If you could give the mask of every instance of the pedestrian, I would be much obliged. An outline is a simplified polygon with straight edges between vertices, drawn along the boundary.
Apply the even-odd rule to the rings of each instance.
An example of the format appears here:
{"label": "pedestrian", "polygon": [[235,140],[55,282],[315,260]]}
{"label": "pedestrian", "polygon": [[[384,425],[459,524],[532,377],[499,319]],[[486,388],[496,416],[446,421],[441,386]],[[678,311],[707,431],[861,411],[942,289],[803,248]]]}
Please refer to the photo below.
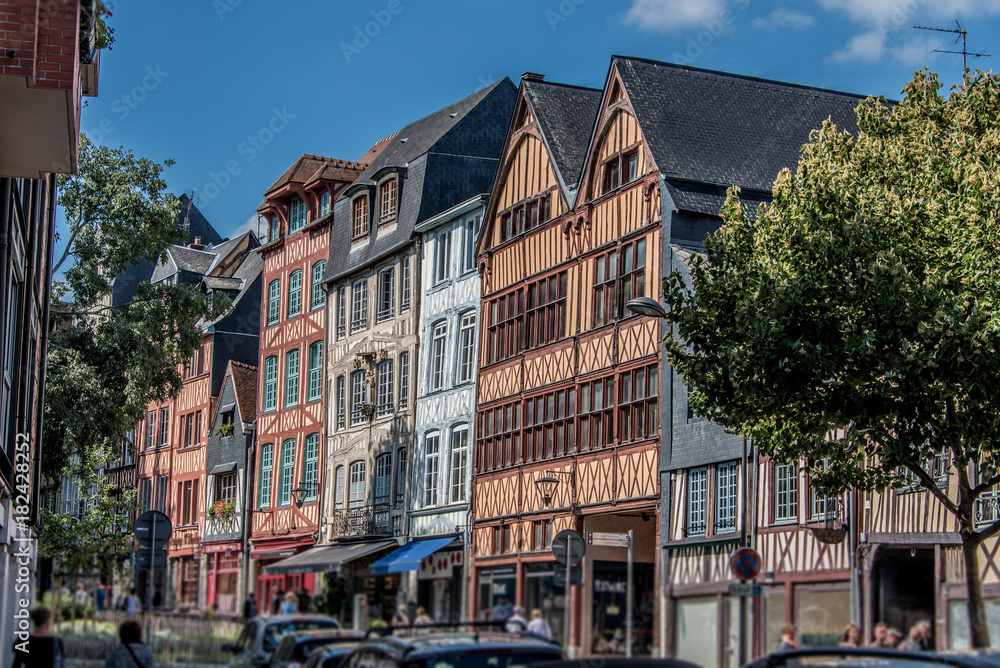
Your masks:
{"label": "pedestrian", "polygon": [[88,598],[84,586],[83,582],[78,582],[76,585],[76,589],[74,593],[74,602],[81,605],[85,604]]}
{"label": "pedestrian", "polygon": [[104,613],[106,609],[106,605],[108,593],[106,590],[104,585],[98,585],[96,591],[95,598],[96,608],[98,613]]}
{"label": "pedestrian", "polygon": [[289,590],[285,595],[284,602],[281,607],[280,614],[285,615],[294,615],[297,611],[297,596],[293,591]]}
{"label": "pedestrian", "polygon": [[928,620],[925,619],[918,621],[917,626],[919,627],[921,635],[920,642],[923,651],[932,651],[934,648],[932,633],[932,623]]}
{"label": "pedestrian", "polygon": [[158,587],[154,592],[151,603],[152,603],[152,608],[160,608],[162,604],[162,596],[161,591]]}
{"label": "pedestrian", "polygon": [[311,602],[311,598],[306,589],[302,588],[298,591],[298,613],[308,613]]}
{"label": "pedestrian", "polygon": [[243,607],[243,617],[246,622],[257,615],[257,607],[254,593],[250,591]]}
{"label": "pedestrian", "polygon": [[869,647],[889,649],[893,647],[890,643],[888,636],[888,628],[886,624],[881,622],[875,624],[873,631],[873,639],[869,646]]}
{"label": "pedestrian", "polygon": [[525,631],[527,627],[527,621],[524,616],[525,610],[522,606],[514,606],[513,610],[513,614],[509,617],[505,623],[505,630],[509,633],[519,633]]}
{"label": "pedestrian", "polygon": [[392,626],[406,626],[411,624],[409,617],[406,604],[399,604],[392,620]]}
{"label": "pedestrian", "polygon": [[152,652],[142,641],[142,630],[140,624],[135,621],[127,621],[120,624],[119,631],[120,645],[111,652],[104,663],[104,668],[155,668],[155,662]]}
{"label": "pedestrian", "polygon": [[276,615],[280,613],[283,605],[284,594],[285,592],[281,590],[277,590],[275,594],[274,598],[271,603],[271,614]]}
{"label": "pedestrian", "polygon": [[903,651],[912,652],[924,652],[922,642],[922,631],[919,624],[916,624],[911,627],[907,639],[897,648]]}
{"label": "pedestrian", "polygon": [[528,632],[546,639],[547,640],[552,640],[552,631],[550,626],[544,618],[541,610],[535,607],[531,613],[531,620],[528,624],[527,629]]}
{"label": "pedestrian", "polygon": [[137,591],[135,587],[131,587],[129,594],[125,599],[124,606],[124,613],[131,615],[137,615],[141,613],[142,609],[142,605],[137,595]]}
{"label": "pedestrian", "polygon": [[[429,626],[435,623],[434,622],[433,618],[429,615],[424,607],[421,606],[416,608],[416,616],[413,622],[413,626]],[[429,633],[431,630],[426,630],[419,633]]]}
{"label": "pedestrian", "polygon": [[904,634],[894,627],[887,630],[887,640],[888,648],[893,649],[899,649],[902,641],[904,638]]}
{"label": "pedestrian", "polygon": [[27,641],[18,642],[14,643],[12,668],[50,668],[65,668],[65,653],[61,639],[51,635],[50,631],[52,612],[47,608],[39,606],[33,609],[29,614],[33,627],[33,631],[28,637]]}
{"label": "pedestrian", "polygon": [[502,625],[512,615],[512,609],[511,605],[506,597],[499,597],[493,609],[492,609],[490,621],[496,622]]}
{"label": "pedestrian", "polygon": [[794,650],[799,648],[796,638],[797,634],[796,627],[792,624],[785,624],[782,628],[781,642],[779,646],[778,651]]}
{"label": "pedestrian", "polygon": [[859,627],[852,623],[847,626],[843,634],[839,647],[861,647],[861,632]]}

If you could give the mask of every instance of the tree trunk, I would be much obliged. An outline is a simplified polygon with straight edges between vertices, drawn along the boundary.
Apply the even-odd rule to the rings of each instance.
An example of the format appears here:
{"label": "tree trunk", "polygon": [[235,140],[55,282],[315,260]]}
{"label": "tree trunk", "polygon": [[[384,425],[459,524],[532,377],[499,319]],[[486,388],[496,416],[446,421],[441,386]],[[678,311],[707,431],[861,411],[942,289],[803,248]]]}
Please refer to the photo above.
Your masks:
{"label": "tree trunk", "polygon": [[982,591],[982,583],[979,564],[979,542],[972,538],[972,531],[961,530],[961,532],[968,598],[967,604],[969,621],[970,641],[972,648],[990,648],[990,636],[987,621]]}

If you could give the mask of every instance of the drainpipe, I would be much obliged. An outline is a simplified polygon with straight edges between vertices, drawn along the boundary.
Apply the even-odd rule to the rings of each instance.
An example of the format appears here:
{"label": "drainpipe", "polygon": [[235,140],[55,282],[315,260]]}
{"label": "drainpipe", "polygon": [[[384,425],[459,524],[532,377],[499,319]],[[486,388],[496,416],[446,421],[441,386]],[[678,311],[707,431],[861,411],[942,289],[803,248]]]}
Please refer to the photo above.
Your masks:
{"label": "drainpipe", "polygon": [[[249,524],[252,520],[251,501],[251,482],[253,478],[253,470],[255,439],[255,422],[246,425],[248,432],[245,436],[246,440],[246,456],[244,468],[245,476],[245,490],[242,517],[242,526],[243,570],[245,583],[242,600],[245,600],[249,592],[254,591],[250,579],[250,558],[248,540],[250,529]],[[260,611],[261,601],[258,601],[258,611]]]}

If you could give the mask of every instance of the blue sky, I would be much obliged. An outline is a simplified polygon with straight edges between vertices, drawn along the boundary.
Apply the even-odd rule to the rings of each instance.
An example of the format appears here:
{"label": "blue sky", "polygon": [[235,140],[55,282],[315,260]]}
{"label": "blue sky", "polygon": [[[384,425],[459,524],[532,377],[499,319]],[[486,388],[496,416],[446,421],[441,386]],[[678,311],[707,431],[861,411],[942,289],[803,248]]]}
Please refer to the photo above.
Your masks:
{"label": "blue sky", "polygon": [[[636,56],[862,94],[896,96],[915,70],[928,65],[948,87],[961,80],[961,57],[934,53],[934,49],[952,49],[954,35],[912,29],[913,24],[952,27],[956,18],[969,30],[969,51],[995,51],[1000,28],[1000,0],[521,0],[478,2],[439,0],[304,1],[264,2],[257,0],[177,0],[166,2],[112,1],[113,49],[102,54],[98,97],[86,101],[81,126],[98,143],[133,149],[140,156],[177,161],[165,174],[173,192],[198,191],[198,205],[224,237],[256,227],[254,212],[266,189],[304,152],[355,161],[379,138],[506,75],[516,83],[524,70],[543,73],[548,81],[602,87],[612,54]],[[971,67],[990,68],[997,57],[969,61]]]}

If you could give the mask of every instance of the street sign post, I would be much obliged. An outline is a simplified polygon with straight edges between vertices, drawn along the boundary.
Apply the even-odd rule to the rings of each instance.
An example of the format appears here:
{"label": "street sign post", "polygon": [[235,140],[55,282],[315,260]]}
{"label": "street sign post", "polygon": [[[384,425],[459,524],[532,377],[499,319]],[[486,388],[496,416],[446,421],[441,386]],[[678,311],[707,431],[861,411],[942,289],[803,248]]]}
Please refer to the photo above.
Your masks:
{"label": "street sign post", "polygon": [[749,583],[730,583],[728,590],[729,596],[748,597],[762,597],[762,586]]}
{"label": "street sign post", "polygon": [[620,547],[629,547],[629,533],[616,533],[594,532],[587,532],[587,545]]}
{"label": "street sign post", "polygon": [[167,552],[161,548],[151,550],[145,549],[136,552],[136,567],[141,570],[166,570],[167,566]]}
{"label": "street sign post", "polygon": [[160,511],[151,510],[141,514],[136,520],[134,527],[135,539],[142,548],[160,548],[165,546],[171,537],[172,529],[169,517]]}
{"label": "street sign post", "polygon": [[575,564],[581,561],[586,552],[586,545],[582,536],[578,531],[567,529],[557,533],[552,542],[552,553],[557,562],[564,564],[571,563]]}
{"label": "street sign post", "polygon": [[583,582],[582,575],[582,570],[579,566],[573,565],[568,566],[563,564],[557,563],[554,567],[554,583],[556,587],[566,587],[567,571],[569,575],[569,586],[582,586]]}
{"label": "street sign post", "polygon": [[760,571],[762,562],[760,555],[756,550],[748,547],[741,547],[734,552],[731,558],[731,567],[735,575],[742,580],[751,580],[755,578]]}

